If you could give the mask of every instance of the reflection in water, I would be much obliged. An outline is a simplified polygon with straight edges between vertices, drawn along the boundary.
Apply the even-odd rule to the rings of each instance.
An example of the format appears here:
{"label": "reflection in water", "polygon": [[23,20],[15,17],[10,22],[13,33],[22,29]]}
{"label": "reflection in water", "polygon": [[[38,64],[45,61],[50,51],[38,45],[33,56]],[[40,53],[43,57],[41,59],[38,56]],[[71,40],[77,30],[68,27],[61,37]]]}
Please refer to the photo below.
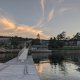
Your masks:
{"label": "reflection in water", "polygon": [[43,68],[40,64],[36,64],[36,67],[39,73],[41,73],[43,70]]}
{"label": "reflection in water", "polygon": [[57,65],[58,64],[62,64],[64,59],[65,58],[61,55],[55,53],[54,55],[52,52],[52,55],[49,55],[49,59],[51,64]]}
{"label": "reflection in water", "polygon": [[71,55],[73,54],[69,55],[65,55],[67,54],[63,55],[57,53],[53,53],[55,54],[49,55],[49,59],[42,61],[44,60],[37,61],[40,63],[36,63],[36,65],[37,69],[40,74],[41,78],[41,80],[80,80],[80,62],[79,58],[80,58],[77,53],[77,57],[75,54]]}

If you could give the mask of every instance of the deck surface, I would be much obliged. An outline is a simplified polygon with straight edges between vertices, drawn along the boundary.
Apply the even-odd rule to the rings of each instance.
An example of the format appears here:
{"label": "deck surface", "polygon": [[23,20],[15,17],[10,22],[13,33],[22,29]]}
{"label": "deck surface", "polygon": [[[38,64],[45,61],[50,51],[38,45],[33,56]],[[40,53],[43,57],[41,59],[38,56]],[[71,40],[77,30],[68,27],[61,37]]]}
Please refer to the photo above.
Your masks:
{"label": "deck surface", "polygon": [[32,58],[31,56],[28,56],[27,60],[26,60],[23,62],[20,61],[20,59],[19,61],[17,57],[3,64],[0,64],[0,80],[40,80],[40,77],[37,71]]}

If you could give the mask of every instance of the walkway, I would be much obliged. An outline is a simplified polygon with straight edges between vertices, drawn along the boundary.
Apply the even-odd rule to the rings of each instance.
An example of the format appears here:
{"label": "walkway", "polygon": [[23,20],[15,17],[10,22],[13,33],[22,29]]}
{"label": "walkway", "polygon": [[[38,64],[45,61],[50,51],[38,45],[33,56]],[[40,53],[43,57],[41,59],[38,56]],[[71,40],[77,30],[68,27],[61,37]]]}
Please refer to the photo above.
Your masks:
{"label": "walkway", "polygon": [[[17,57],[3,64],[0,64],[0,80],[40,80],[39,74],[38,73],[36,69],[33,61],[32,56],[27,56],[27,52],[26,54],[27,50],[28,49],[25,49],[21,52],[23,53],[18,56],[20,57]],[[26,57],[23,57],[24,56]]]}

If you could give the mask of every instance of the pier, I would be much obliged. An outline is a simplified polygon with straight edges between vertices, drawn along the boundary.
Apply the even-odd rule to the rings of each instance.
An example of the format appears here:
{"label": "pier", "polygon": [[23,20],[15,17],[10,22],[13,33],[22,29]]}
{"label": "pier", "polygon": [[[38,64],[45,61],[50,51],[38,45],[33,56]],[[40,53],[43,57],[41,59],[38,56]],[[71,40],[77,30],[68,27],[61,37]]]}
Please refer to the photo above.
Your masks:
{"label": "pier", "polygon": [[31,55],[28,56],[28,49],[24,48],[19,52],[19,53],[17,57],[5,63],[1,63],[0,66],[0,80],[40,80],[40,77],[38,73],[34,64],[33,59]]}

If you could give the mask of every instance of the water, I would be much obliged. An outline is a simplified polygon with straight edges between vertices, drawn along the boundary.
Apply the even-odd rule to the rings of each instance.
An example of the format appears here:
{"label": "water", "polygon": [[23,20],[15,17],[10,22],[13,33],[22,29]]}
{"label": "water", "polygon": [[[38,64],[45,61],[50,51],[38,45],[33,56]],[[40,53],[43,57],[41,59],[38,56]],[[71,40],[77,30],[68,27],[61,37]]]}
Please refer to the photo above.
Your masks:
{"label": "water", "polygon": [[18,55],[18,51],[14,51],[16,52],[0,52],[0,63],[4,63],[12,59]]}
{"label": "water", "polygon": [[65,57],[61,55],[56,55],[55,57],[55,54],[53,58],[52,56],[53,56],[52,54],[50,58],[49,56],[49,59],[45,59],[47,60],[44,59],[43,61],[43,59],[39,61],[40,62],[35,64],[38,71],[40,75],[41,79],[42,80],[80,80],[80,60],[79,62],[80,57],[78,56],[74,56],[76,55],[72,54],[70,55],[66,57]]}

